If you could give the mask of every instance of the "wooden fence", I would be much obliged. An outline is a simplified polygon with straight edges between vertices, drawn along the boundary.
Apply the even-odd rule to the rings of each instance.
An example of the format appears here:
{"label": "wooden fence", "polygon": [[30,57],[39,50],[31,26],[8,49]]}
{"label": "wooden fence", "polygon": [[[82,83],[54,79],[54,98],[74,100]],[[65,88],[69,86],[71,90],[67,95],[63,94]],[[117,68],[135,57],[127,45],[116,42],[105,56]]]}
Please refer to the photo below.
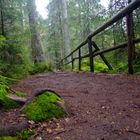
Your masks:
{"label": "wooden fence", "polygon": [[[110,70],[112,70],[112,68],[111,66],[105,57],[104,54],[105,53],[116,50],[116,49],[128,47],[128,72],[129,74],[133,74],[133,61],[134,45],[139,42],[140,42],[140,38],[134,39],[133,20],[133,11],[140,7],[140,0],[134,0],[127,5],[127,6],[114,16],[111,18],[104,24],[88,36],[86,40],[83,42],[74,50],[67,56],[60,61],[59,65],[62,66],[67,65],[71,63],[72,65],[72,69],[74,69],[74,62],[75,60],[79,60],[78,62],[79,66],[79,70],[81,70],[81,63],[83,58],[89,58],[90,62],[90,71],[93,72],[94,72],[94,57],[99,55]],[[100,50],[96,43],[93,40],[95,36],[111,26],[116,22],[125,17],[126,17],[127,35],[127,42],[124,42],[116,46],[111,47],[113,48],[109,48],[102,50]],[[81,53],[81,48],[86,45],[88,45],[89,54],[82,56]],[[74,57],[74,53],[75,53],[78,52],[78,56],[76,57]],[[70,58],[71,58],[69,62],[65,62]]]}

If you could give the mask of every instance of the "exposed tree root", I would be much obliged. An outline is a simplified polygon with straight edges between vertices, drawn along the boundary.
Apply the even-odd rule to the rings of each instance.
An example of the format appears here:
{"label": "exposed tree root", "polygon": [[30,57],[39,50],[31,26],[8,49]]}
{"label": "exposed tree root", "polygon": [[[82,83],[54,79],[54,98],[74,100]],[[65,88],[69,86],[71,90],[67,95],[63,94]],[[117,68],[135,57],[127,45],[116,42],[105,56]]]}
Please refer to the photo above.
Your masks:
{"label": "exposed tree root", "polygon": [[[21,113],[29,103],[30,104],[35,98],[36,97],[43,94],[45,92],[51,92],[55,94],[59,97],[61,98],[61,96],[55,92],[51,90],[47,89],[43,89],[39,90],[35,90],[37,91],[28,99],[26,101],[22,108],[20,109]],[[60,102],[62,101],[57,101],[53,104],[55,104],[63,109],[67,114],[67,115],[71,115],[70,114],[68,110],[69,110],[68,107],[67,107],[65,102],[64,101]]]}
{"label": "exposed tree root", "polygon": [[[27,99],[22,97],[19,97],[15,95],[11,94],[6,96],[8,98],[20,104],[21,105],[23,105],[21,109],[20,110],[21,113],[25,107],[32,102],[35,98],[36,97],[43,94],[43,93],[47,91],[50,92],[54,93],[61,98],[62,97],[55,92],[51,90],[45,89],[41,89],[43,90],[38,90],[34,93],[33,94],[31,97]],[[0,136],[4,136],[8,135],[12,136],[17,134],[16,133],[28,128],[29,125],[27,121],[22,122],[17,124],[10,124],[6,126],[0,126]],[[54,103],[54,104],[62,108],[67,114],[68,115],[72,114],[70,112],[70,111],[66,105],[64,101],[57,101],[55,102]]]}
{"label": "exposed tree root", "polygon": [[24,105],[27,99],[22,97],[20,97],[10,94],[11,95],[6,95],[6,97],[20,104],[20,105]]}
{"label": "exposed tree root", "polygon": [[17,124],[10,124],[6,126],[0,126],[0,136],[14,136],[18,133],[16,132],[21,132],[21,131],[26,129],[30,126],[29,125],[27,121],[22,122]]}

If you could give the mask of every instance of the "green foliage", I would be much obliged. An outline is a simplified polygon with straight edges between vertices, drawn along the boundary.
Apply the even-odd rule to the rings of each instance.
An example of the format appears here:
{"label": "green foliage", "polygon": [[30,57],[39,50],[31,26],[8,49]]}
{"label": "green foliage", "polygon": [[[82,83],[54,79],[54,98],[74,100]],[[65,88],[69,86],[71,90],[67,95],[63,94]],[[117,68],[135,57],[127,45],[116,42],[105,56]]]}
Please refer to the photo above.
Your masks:
{"label": "green foliage", "polygon": [[19,107],[19,104],[18,104],[14,101],[10,99],[5,97],[1,102],[2,106],[2,109],[5,110]]}
{"label": "green foliage", "polygon": [[119,64],[115,70],[117,72],[126,72],[128,68],[128,65],[121,63],[119,63]]}
{"label": "green foliage", "polygon": [[20,140],[29,140],[31,136],[33,133],[33,132],[28,131],[30,130],[25,130],[21,132],[18,132],[17,134],[17,138]]}
{"label": "green foliage", "polygon": [[0,85],[0,101],[3,101],[5,98],[5,96],[7,93],[8,86],[1,84]]}
{"label": "green foliage", "polygon": [[6,97],[7,92],[9,87],[8,86],[9,81],[6,77],[0,76],[0,104],[4,104],[3,103]]}
{"label": "green foliage", "polygon": [[54,105],[54,102],[58,100],[62,100],[60,98],[53,93],[47,92],[43,92],[45,93],[39,96],[30,104],[25,108],[23,112],[25,113],[28,118],[35,121],[39,121],[48,120],[54,118],[59,118],[65,116],[65,112],[61,109],[58,106]]}
{"label": "green foliage", "polygon": [[140,57],[138,57],[135,62],[134,65],[134,71],[136,74],[140,74],[140,58],[139,60]]}
{"label": "green foliage", "polygon": [[90,71],[90,67],[89,60],[88,59],[84,59],[82,62],[82,70],[85,71]]}
{"label": "green foliage", "polygon": [[10,78],[3,76],[0,75],[0,84],[4,84],[8,86],[9,85],[17,81],[16,79]]}
{"label": "green foliage", "polygon": [[108,68],[104,63],[98,62],[95,61],[94,64],[95,68],[95,72],[108,72],[109,71]]}
{"label": "green foliage", "polygon": [[18,91],[16,91],[15,95],[19,97],[26,97],[26,94],[22,92]]}
{"label": "green foliage", "polygon": [[15,137],[7,136],[3,137],[0,137],[0,140],[19,140]]}
{"label": "green foliage", "polygon": [[47,64],[43,63],[38,63],[33,66],[29,68],[29,74],[33,75],[38,73],[49,72],[47,71],[52,71]]}
{"label": "green foliage", "polygon": [[71,64],[64,66],[64,69],[67,70],[71,70],[72,68]]}
{"label": "green foliage", "polygon": [[22,131],[17,133],[17,135],[15,137],[9,136],[0,137],[0,140],[29,140],[31,136],[33,133],[33,132],[28,131],[30,130],[24,130]]}
{"label": "green foliage", "polygon": [[6,93],[7,95],[8,93],[9,88],[8,85],[16,81],[17,80],[9,78],[2,76],[0,76],[0,107],[2,107],[2,109],[8,109],[17,107],[19,105],[17,103],[11,100],[6,97]]}
{"label": "green foliage", "polygon": [[17,76],[13,76],[15,75],[19,75],[17,77],[20,75],[25,73],[25,70],[28,71],[24,68],[25,63],[24,65],[23,55],[22,52],[23,52],[21,47],[17,41],[10,40],[6,39],[7,40],[2,39],[0,40],[5,40],[1,42],[0,43],[0,73],[3,75],[12,77],[16,77]]}
{"label": "green foliage", "polygon": [[[108,72],[108,69],[106,65],[98,60],[97,59],[94,63],[94,66],[95,72]],[[85,71],[90,71],[90,66],[89,61],[90,60],[86,59],[82,61],[82,70]]]}
{"label": "green foliage", "polygon": [[6,39],[4,36],[0,35],[0,45],[3,45]]}

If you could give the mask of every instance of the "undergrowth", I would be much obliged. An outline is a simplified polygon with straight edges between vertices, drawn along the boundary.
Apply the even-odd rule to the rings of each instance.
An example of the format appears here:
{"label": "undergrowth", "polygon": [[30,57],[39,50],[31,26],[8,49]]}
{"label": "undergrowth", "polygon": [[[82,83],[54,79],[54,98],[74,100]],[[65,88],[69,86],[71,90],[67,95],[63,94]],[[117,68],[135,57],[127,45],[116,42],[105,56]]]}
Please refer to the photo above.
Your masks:
{"label": "undergrowth", "polygon": [[[95,72],[108,72],[109,71],[107,66],[103,63],[99,61],[94,61],[94,68]],[[82,71],[90,71],[90,64],[88,59],[86,59],[82,61]]]}
{"label": "undergrowth", "polygon": [[16,96],[21,97],[25,97],[28,96],[24,93],[19,91],[16,91],[15,94]]}
{"label": "undergrowth", "polygon": [[[6,97],[7,93],[8,95],[9,89],[9,85],[13,83],[14,82],[16,82],[16,80],[11,78],[3,77],[5,76],[0,76],[0,109],[3,110],[8,109],[15,108],[19,106],[16,102]],[[19,92],[14,93],[18,95],[20,96],[23,96],[23,93]]]}
{"label": "undergrowth", "polygon": [[49,72],[52,71],[51,67],[46,63],[39,63],[38,65],[38,63],[34,65],[29,67],[28,71],[30,75],[33,75],[39,73]]}
{"label": "undergrowth", "polygon": [[22,131],[17,133],[17,135],[13,137],[12,136],[8,136],[0,137],[0,140],[29,140],[31,136],[31,135],[34,133],[29,131],[29,130],[24,130]]}
{"label": "undergrowth", "polygon": [[59,107],[54,104],[57,100],[63,100],[58,97],[58,96],[53,93],[47,92],[43,92],[45,93],[39,96],[30,104],[25,108],[23,112],[26,114],[27,118],[37,122],[38,121],[49,120],[53,118],[60,118],[65,116],[65,112]]}

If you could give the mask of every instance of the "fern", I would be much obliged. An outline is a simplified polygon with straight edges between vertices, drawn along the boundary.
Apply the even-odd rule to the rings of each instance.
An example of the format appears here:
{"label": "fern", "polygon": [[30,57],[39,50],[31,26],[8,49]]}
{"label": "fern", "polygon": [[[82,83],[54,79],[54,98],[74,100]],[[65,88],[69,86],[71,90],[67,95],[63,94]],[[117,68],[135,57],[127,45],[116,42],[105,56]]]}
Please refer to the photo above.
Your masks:
{"label": "fern", "polygon": [[12,83],[13,80],[9,78],[2,76],[0,76],[0,103],[4,101],[6,97],[6,95],[8,92],[9,87],[7,86],[11,83]]}
{"label": "fern", "polygon": [[0,84],[0,101],[3,101],[5,98],[7,93],[8,87],[7,85]]}

